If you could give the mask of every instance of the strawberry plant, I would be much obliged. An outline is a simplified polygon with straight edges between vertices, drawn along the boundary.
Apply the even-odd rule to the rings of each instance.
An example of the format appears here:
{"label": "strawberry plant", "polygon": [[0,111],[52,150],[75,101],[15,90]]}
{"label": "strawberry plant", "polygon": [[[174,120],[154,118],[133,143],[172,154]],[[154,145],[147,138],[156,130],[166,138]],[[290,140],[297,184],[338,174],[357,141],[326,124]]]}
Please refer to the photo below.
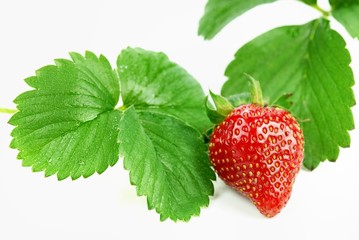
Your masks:
{"label": "strawberry plant", "polygon": [[[314,170],[325,160],[334,161],[338,158],[340,147],[350,147],[350,136],[348,131],[355,128],[351,108],[355,103],[353,91],[354,78],[350,64],[351,59],[343,37],[331,27],[332,18],[341,23],[352,37],[359,38],[359,0],[330,0],[331,10],[323,10],[315,0],[301,0],[296,2],[318,10],[322,16],[302,25],[280,27],[269,31],[253,39],[239,49],[225,71],[227,79],[221,90],[221,96],[211,92],[208,98],[199,84],[185,69],[170,60],[165,54],[137,48],[126,48],[120,53],[114,68],[103,55],[97,55],[89,51],[84,54],[70,53],[70,59],[56,59],[54,64],[40,68],[35,75],[24,79],[32,89],[21,94],[14,100],[17,109],[0,109],[2,113],[13,114],[9,122],[13,126],[11,147],[18,150],[18,157],[24,167],[30,167],[35,172],[43,172],[46,177],[56,175],[58,180],[86,178],[96,173],[100,174],[121,160],[125,169],[129,171],[130,183],[136,186],[137,195],[147,197],[148,208],[156,211],[162,220],[169,219],[187,221],[193,216],[199,215],[201,208],[209,205],[210,197],[215,191],[213,184],[217,174],[229,185],[247,196],[265,216],[271,217],[277,214],[289,200],[294,182],[302,164],[306,169]],[[259,5],[277,2],[274,0],[209,0],[197,31],[206,39],[211,39],[232,20]],[[259,81],[263,92],[264,102],[257,83],[253,79],[254,87],[248,84],[248,75]]]}

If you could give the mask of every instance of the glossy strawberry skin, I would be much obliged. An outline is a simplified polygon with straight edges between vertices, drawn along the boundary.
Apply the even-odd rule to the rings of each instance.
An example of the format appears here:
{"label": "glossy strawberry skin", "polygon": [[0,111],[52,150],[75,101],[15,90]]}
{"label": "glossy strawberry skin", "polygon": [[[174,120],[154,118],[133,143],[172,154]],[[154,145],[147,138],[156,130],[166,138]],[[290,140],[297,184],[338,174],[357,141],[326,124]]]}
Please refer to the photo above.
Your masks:
{"label": "glossy strawberry skin", "polygon": [[227,184],[235,189],[250,199],[262,214],[268,217],[272,217],[279,213],[286,204],[290,197],[292,188],[295,178],[300,170],[303,159],[304,140],[302,131],[298,123],[287,111],[278,108],[270,107],[262,107],[252,104],[243,105],[233,110],[221,124],[217,126],[211,136],[209,147],[210,160],[219,177]]}

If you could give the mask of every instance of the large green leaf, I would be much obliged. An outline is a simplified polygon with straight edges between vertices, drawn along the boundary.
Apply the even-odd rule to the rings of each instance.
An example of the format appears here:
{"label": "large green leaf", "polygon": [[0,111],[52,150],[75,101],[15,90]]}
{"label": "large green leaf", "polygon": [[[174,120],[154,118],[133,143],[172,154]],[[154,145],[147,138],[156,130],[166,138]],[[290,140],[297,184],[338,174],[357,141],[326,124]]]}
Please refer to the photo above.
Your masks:
{"label": "large green leaf", "polygon": [[264,34],[249,42],[236,53],[235,59],[226,70],[226,74],[229,78],[222,88],[222,95],[227,96],[248,91],[248,81],[244,73],[249,74],[261,82],[264,96],[270,97],[271,103],[286,93],[293,93],[291,99],[293,103],[291,110],[296,116],[300,118],[305,138],[305,156],[304,165],[310,169],[316,168],[321,161],[328,160],[333,161],[337,159],[339,152],[339,146],[347,148],[350,144],[350,137],[347,131],[354,128],[354,123],[350,107],[355,104],[353,92],[351,88],[354,83],[353,74],[349,65],[351,60],[343,39],[340,35],[329,27],[329,22],[323,19],[319,19],[300,26],[288,26],[275,29]]}
{"label": "large green leaf", "polygon": [[[130,171],[130,182],[136,185],[138,194],[147,196],[149,209],[155,209],[161,215],[161,219],[188,220],[194,215],[199,215],[200,208],[209,204],[209,195],[213,194],[214,171],[211,169],[203,136],[198,130],[205,130],[210,124],[205,112],[205,97],[199,84],[184,69],[169,61],[165,54],[129,48],[122,52],[118,59],[119,71],[114,71],[105,57],[98,57],[87,51],[84,57],[76,53],[71,54],[72,61],[61,59],[55,61],[56,65],[46,66],[36,72],[36,75],[25,80],[34,89],[18,96],[15,100],[19,111],[11,118],[10,123],[16,126],[12,133],[13,139],[11,146],[20,150],[18,158],[23,160],[23,166],[32,166],[33,171],[45,171],[46,176],[57,174],[58,179],[87,177],[96,172],[101,173],[117,162],[120,152],[124,157],[124,167]],[[120,95],[120,82],[122,87],[123,106],[115,110]]]}
{"label": "large green leaf", "polygon": [[332,10],[332,14],[346,29],[353,38],[359,38],[359,0],[330,0],[330,3],[333,9]]}
{"label": "large green leaf", "polygon": [[231,21],[237,17],[241,15],[247,11],[259,5],[273,2],[278,0],[209,0],[205,8],[205,12],[200,21],[199,27],[198,34],[203,36],[206,39],[211,39],[223,28]]}
{"label": "large green leaf", "polygon": [[75,53],[71,53],[72,61],[61,59],[55,61],[56,65],[47,66],[40,69],[36,72],[36,76],[26,79],[26,82],[35,89],[24,93],[14,99],[19,111],[11,119],[9,123],[17,127],[12,132],[13,140],[11,146],[20,150],[18,157],[23,160],[23,166],[32,166],[33,171],[45,171],[46,177],[57,173],[58,179],[63,179],[70,176],[75,179],[81,176],[87,177],[96,172],[101,173],[118,161],[118,147],[117,140],[120,112],[113,110],[119,98],[119,84],[117,76],[104,56],[96,57],[92,52],[87,52],[84,57]]}
{"label": "large green leaf", "polygon": [[181,121],[168,115],[147,109],[135,110],[134,106],[126,109],[120,124],[120,131],[119,140],[121,148],[121,153],[124,157],[124,167],[130,171],[130,180],[132,184],[136,185],[138,195],[147,195],[148,209],[155,209],[160,215],[162,220],[169,218],[173,220],[189,220],[191,216],[200,214],[200,207],[209,205],[209,195],[213,195],[213,186],[211,180],[215,179],[214,173],[210,166],[208,157],[206,147],[200,134],[194,129],[186,125]]}
{"label": "large green leaf", "polygon": [[205,110],[205,96],[198,82],[179,66],[171,62],[165,54],[148,51],[137,48],[127,48],[120,53],[117,63],[121,85],[121,94],[124,106],[120,108],[124,110],[122,119],[120,123],[120,131],[119,138],[121,153],[124,158],[124,167],[130,171],[130,182],[136,186],[138,195],[146,195],[149,209],[155,209],[160,215],[162,220],[168,219],[188,221],[194,215],[199,215],[200,208],[209,204],[209,195],[213,194],[213,185],[214,173],[210,166],[205,144],[201,133],[210,126]]}
{"label": "large green leaf", "polygon": [[210,126],[210,122],[206,115],[205,105],[204,107],[205,96],[199,83],[189,74],[182,68],[169,60],[165,54],[148,51],[138,48],[127,48],[120,53],[117,62],[118,70],[121,81],[121,95],[125,106],[129,106],[133,105],[138,109],[145,108],[143,109],[151,108],[152,111],[169,114],[178,118],[202,132]]}

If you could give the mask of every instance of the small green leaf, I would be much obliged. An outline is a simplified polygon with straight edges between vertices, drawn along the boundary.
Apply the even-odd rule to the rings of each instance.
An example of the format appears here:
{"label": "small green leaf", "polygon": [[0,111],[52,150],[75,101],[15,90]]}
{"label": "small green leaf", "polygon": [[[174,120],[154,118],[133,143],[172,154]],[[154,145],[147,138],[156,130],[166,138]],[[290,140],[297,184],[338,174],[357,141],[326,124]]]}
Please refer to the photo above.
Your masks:
{"label": "small green leaf", "polygon": [[147,197],[148,209],[155,209],[159,213],[162,221],[169,218],[175,221],[180,220],[187,221],[194,215],[199,215],[200,208],[209,204],[209,195],[213,194],[213,185],[211,180],[215,179],[214,173],[210,166],[206,148],[201,134],[181,121],[169,115],[154,111],[150,108],[146,109],[137,109],[130,107],[123,112],[123,117],[120,123],[120,128],[119,141],[121,146],[120,151],[124,158],[124,167],[130,171],[130,183],[136,185],[138,195]]}
{"label": "small green leaf", "polygon": [[165,54],[148,51],[138,48],[127,48],[121,52],[117,61],[118,71],[121,81],[121,92],[124,105],[127,107],[133,105],[138,109],[145,108],[150,108],[154,111],[172,115],[182,120],[202,132],[210,126],[209,118],[207,118],[204,104],[205,96],[199,83],[181,67],[171,62]]}
{"label": "small green leaf", "polygon": [[332,10],[332,14],[336,20],[338,20],[346,29],[353,38],[359,38],[359,0],[330,0],[330,3],[333,9]]}
{"label": "small green leaf", "polygon": [[10,147],[16,148],[20,151],[18,158],[23,160],[23,166],[32,166],[33,171],[45,171],[46,176],[57,174],[59,180],[69,177],[76,179],[81,176],[88,177],[95,172],[101,173],[106,170],[108,166],[113,166],[118,160],[118,147],[117,140],[120,116],[120,112],[113,110],[119,98],[119,84],[117,76],[104,56],[97,57],[92,52],[86,52],[85,56],[75,53],[71,53],[72,61],[61,59],[55,61],[56,65],[52,65],[41,68],[36,73],[36,75],[25,80],[34,89],[18,96],[14,101],[19,111],[10,119],[9,123],[16,126],[12,132],[13,140]]}
{"label": "small green leaf", "polygon": [[355,104],[352,88],[354,84],[353,74],[349,65],[351,60],[343,39],[339,34],[330,28],[327,20],[319,19],[300,26],[288,26],[275,29],[263,34],[245,45],[236,53],[235,60],[226,68],[226,74],[229,78],[222,88],[222,96],[228,96],[242,92],[248,92],[247,80],[242,73],[248,73],[261,82],[263,95],[269,97],[272,103],[284,94],[293,93],[292,99],[293,105],[290,109],[298,118],[307,120],[301,123],[303,129],[306,144],[304,165],[310,169],[316,168],[321,161],[328,160],[333,161],[337,159],[339,152],[339,146],[347,148],[350,144],[350,137],[347,131],[354,128],[353,116],[350,108]]}
{"label": "small green leaf", "polygon": [[278,0],[208,0],[205,8],[205,12],[200,21],[199,26],[198,34],[201,35],[206,39],[211,39],[223,28],[230,22],[237,17],[238,17],[247,11],[259,5],[273,2]]}

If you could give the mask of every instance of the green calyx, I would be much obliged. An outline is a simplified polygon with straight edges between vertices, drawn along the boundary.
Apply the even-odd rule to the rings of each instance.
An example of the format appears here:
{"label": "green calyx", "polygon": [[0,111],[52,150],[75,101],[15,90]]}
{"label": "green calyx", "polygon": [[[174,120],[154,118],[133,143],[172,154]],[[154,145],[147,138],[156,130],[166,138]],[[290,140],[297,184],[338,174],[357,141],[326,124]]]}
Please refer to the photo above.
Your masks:
{"label": "green calyx", "polygon": [[[221,123],[227,116],[227,115],[231,113],[234,108],[244,104],[252,103],[262,107],[265,106],[265,102],[264,102],[261,88],[260,83],[251,76],[245,73],[249,80],[251,93],[243,92],[245,93],[237,94],[231,96],[227,98],[216,94],[211,91],[209,95],[206,99],[206,111],[208,116],[212,123],[217,124]],[[213,104],[209,101],[209,96],[212,100]]]}
{"label": "green calyx", "polygon": [[250,82],[251,97],[252,103],[262,107],[266,104],[264,104],[263,96],[260,84],[260,82],[256,80],[250,75],[245,73],[245,75],[249,78]]}
{"label": "green calyx", "polygon": [[[234,107],[228,99],[220,95],[214,94],[214,93],[210,91],[210,94],[207,96],[205,105],[208,118],[209,118],[212,123],[217,124],[221,123],[226,117],[234,108]],[[214,107],[212,104],[209,100],[209,95],[214,103]]]}

